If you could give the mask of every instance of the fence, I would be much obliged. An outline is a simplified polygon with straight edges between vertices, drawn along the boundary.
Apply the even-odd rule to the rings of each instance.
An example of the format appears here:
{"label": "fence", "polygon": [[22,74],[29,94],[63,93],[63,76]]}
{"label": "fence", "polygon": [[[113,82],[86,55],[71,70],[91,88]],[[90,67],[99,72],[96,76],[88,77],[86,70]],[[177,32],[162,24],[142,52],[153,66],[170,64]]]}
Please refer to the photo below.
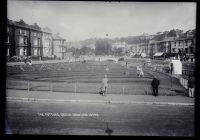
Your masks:
{"label": "fence", "polygon": [[[73,93],[75,96],[77,92],[78,93],[84,94],[85,93],[95,94],[99,94],[100,88],[100,83],[80,83],[77,81],[69,83],[65,82],[51,82],[29,81],[22,81],[8,80],[6,86],[7,84],[7,89],[21,90],[25,90],[28,92],[26,93],[40,92],[42,91],[52,93],[60,92],[69,93]],[[146,83],[144,84],[139,83],[141,82],[134,84],[119,84],[121,83],[115,84],[109,84],[107,91],[107,94],[111,94],[126,95],[152,95],[152,89],[150,81],[146,81]],[[165,85],[160,85],[159,88],[159,95],[172,95],[170,90],[170,89],[169,85],[167,88]],[[177,95],[178,94],[173,94],[173,95]],[[181,81],[185,82],[184,80]],[[179,93],[182,95],[184,94]]]}
{"label": "fence", "polygon": [[[52,92],[58,92],[75,93],[89,93],[98,94],[100,89],[100,84],[98,83],[89,83],[91,84],[85,83],[74,82],[72,83],[67,83],[49,82],[43,82],[25,81],[20,81],[8,80],[7,83],[7,89],[26,90],[28,91],[26,92],[33,91],[46,91],[51,93]],[[150,93],[151,89],[150,84],[149,85],[148,83],[149,87],[145,85],[139,86],[141,85],[128,85],[114,84],[110,84],[108,87],[108,91],[107,89],[108,94],[119,94],[123,95],[128,94],[141,94],[143,95],[148,94],[152,94]]]}
{"label": "fence", "polygon": [[194,67],[193,69],[189,69],[189,67],[185,68],[187,67],[183,67],[182,73],[184,74],[180,75],[171,75],[169,69],[170,68],[168,68],[163,65],[163,67],[159,65],[157,66],[153,66],[149,67],[151,68],[151,70],[167,74],[170,76],[177,78],[182,86],[186,89],[188,89],[188,78],[189,76],[193,76],[194,74],[194,69],[193,71]]}

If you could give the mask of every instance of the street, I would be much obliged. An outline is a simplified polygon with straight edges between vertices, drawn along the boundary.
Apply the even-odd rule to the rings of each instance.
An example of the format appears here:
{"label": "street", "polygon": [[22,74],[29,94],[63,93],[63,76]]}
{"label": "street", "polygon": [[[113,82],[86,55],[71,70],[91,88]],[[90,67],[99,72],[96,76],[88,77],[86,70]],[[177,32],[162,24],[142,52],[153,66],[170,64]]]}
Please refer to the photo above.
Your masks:
{"label": "street", "polygon": [[143,136],[194,136],[194,106],[187,106],[155,105],[133,104],[104,104],[76,103],[60,103],[38,102],[31,102],[7,101],[7,118],[8,126],[11,130],[13,134],[49,134],[72,135],[108,135],[106,129],[110,128],[112,132],[111,135],[120,135]]}

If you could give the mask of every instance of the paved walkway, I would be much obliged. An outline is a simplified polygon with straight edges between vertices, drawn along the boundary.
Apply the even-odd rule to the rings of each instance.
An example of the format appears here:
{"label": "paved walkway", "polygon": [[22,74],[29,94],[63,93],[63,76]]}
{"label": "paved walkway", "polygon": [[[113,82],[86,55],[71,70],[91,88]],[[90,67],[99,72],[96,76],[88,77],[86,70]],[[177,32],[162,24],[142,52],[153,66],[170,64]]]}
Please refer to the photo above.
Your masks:
{"label": "paved walkway", "polygon": [[169,105],[194,105],[194,98],[179,96],[159,96],[155,97],[151,95],[123,95],[109,94],[106,96],[102,96],[98,94],[75,93],[52,92],[46,91],[29,91],[29,92],[25,90],[9,90],[11,89],[7,90],[7,100],[31,101],[35,101],[56,102],[70,102],[89,103],[96,103],[94,104],[101,103],[116,103],[145,104],[150,104]]}
{"label": "paved walkway", "polygon": [[[41,64],[54,63],[61,63],[68,62],[68,61],[64,59],[65,60],[53,60],[39,61],[32,61],[32,64]],[[12,66],[19,65],[23,65],[26,63],[22,62],[7,62],[7,64],[6,62],[7,66]]]}

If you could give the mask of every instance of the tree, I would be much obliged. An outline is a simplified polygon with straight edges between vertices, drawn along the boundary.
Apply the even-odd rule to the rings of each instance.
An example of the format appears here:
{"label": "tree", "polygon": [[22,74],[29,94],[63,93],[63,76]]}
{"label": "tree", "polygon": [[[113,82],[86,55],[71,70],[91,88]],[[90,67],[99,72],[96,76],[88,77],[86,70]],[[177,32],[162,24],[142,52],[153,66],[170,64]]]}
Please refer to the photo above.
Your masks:
{"label": "tree", "polygon": [[111,54],[111,49],[112,47],[110,43],[107,42],[109,41],[102,39],[101,40],[97,40],[95,44],[95,55],[107,55]]}
{"label": "tree", "polygon": [[92,53],[93,53],[93,49],[89,48],[91,47],[83,46],[80,50],[81,54],[84,55],[88,55]]}
{"label": "tree", "polygon": [[167,35],[169,37],[176,37],[176,31],[173,29],[172,31],[171,29]]}
{"label": "tree", "polygon": [[162,32],[157,32],[156,35],[158,35],[162,34]]}
{"label": "tree", "polygon": [[81,55],[81,53],[80,49],[76,48],[74,52],[73,51],[73,55],[77,58]]}
{"label": "tree", "polygon": [[165,38],[165,34],[157,34],[154,36],[154,40],[159,41],[163,40]]}
{"label": "tree", "polygon": [[113,52],[116,56],[122,56],[123,54],[123,48],[115,48],[114,47]]}

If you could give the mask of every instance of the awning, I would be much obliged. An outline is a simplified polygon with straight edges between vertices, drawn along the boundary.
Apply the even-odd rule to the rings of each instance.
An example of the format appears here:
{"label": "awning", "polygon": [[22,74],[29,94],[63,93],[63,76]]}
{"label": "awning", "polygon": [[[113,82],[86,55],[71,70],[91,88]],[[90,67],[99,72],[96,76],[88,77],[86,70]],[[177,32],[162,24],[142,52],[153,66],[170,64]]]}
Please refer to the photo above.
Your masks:
{"label": "awning", "polygon": [[161,52],[157,52],[159,53],[155,53],[154,56],[158,57],[156,56],[161,56],[165,53]]}

